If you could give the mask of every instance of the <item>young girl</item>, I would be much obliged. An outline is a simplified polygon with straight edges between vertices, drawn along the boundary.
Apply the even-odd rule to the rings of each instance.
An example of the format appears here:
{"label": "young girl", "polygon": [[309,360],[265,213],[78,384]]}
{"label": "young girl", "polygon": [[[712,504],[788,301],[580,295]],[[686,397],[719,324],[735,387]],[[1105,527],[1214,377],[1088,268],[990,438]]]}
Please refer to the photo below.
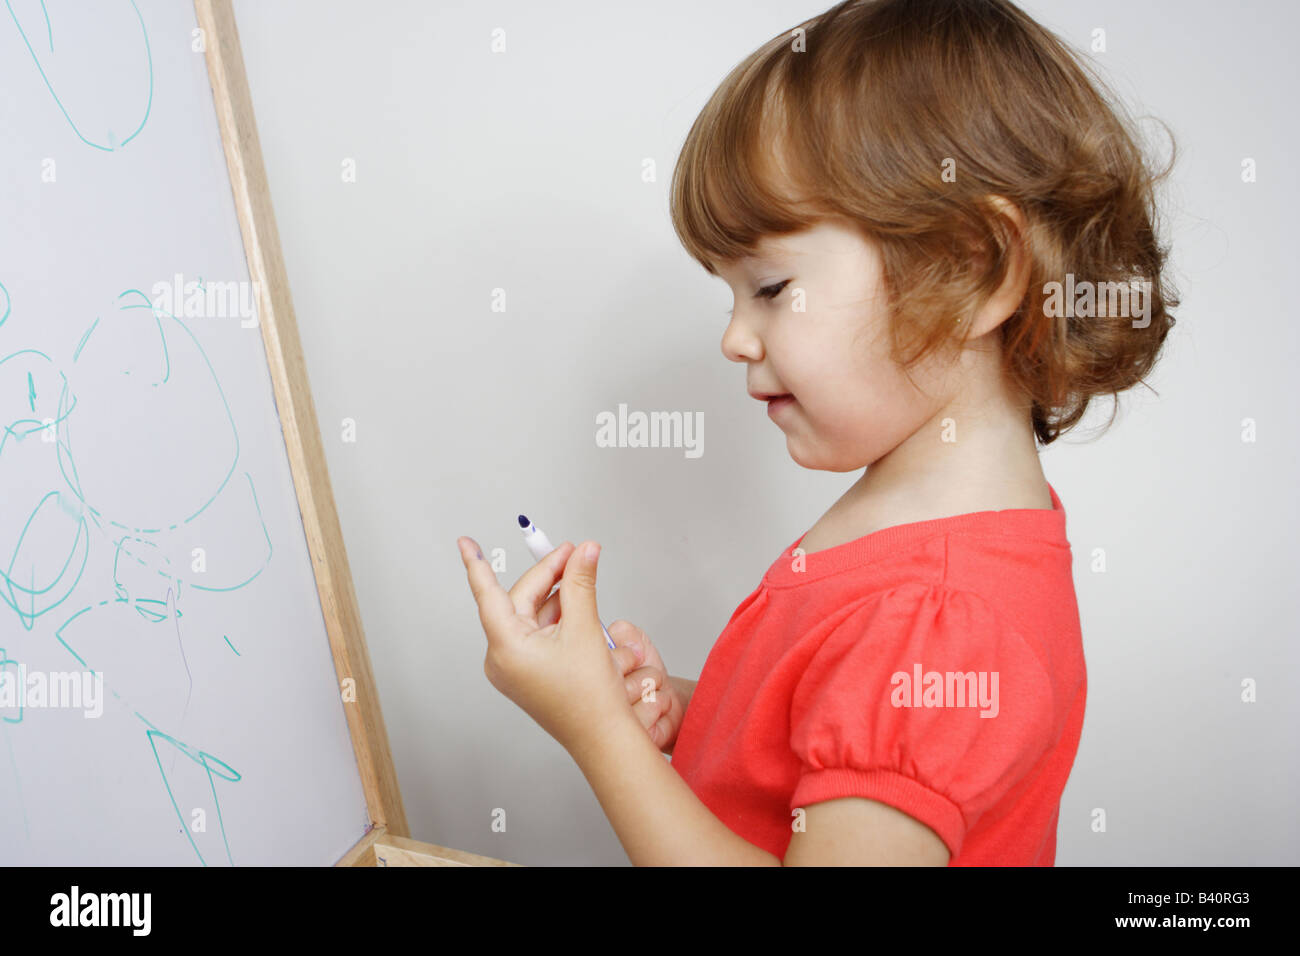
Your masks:
{"label": "young girl", "polygon": [[1006,0],[847,0],[765,45],[733,70],[690,129],[672,183],[673,224],[690,254],[733,289],[736,304],[721,344],[725,357],[746,367],[746,386],[783,433],[792,459],[808,469],[866,472],[815,524],[776,559],[724,628],[696,683],[669,676],[647,636],[623,621],[609,627],[619,649],[606,650],[595,606],[595,561],[565,542],[505,593],[470,539],[458,539],[488,640],[487,677],[567,747],[587,777],[634,864],[1053,864],[1061,796],[1076,753],[1085,708],[1086,671],[1062,504],[1041,470],[1037,451],[1079,421],[1091,399],[1137,385],[1154,365],[1177,306],[1154,229],[1153,176],[1123,116],[1061,42]]}

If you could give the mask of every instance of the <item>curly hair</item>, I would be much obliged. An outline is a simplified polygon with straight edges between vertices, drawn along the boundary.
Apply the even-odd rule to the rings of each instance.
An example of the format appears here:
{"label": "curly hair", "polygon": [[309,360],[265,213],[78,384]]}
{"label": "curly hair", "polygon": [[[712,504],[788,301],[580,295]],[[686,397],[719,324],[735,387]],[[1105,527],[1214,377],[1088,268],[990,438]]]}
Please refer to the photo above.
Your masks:
{"label": "curly hair", "polygon": [[[1153,172],[1139,147],[1133,121],[1089,62],[1007,0],[846,0],[765,44],[733,68],[694,121],[673,171],[670,202],[673,226],[684,247],[708,271],[752,253],[763,237],[801,231],[828,217],[847,219],[880,249],[892,348],[906,369],[936,348],[960,345],[968,317],[1000,286],[1008,271],[1011,243],[1024,243],[1030,273],[1026,296],[1000,329],[1004,370],[1027,398],[1037,441],[1047,446],[1081,419],[1093,397],[1113,395],[1144,381],[1174,324],[1177,291],[1165,273],[1169,248],[1157,242],[1155,188],[1173,169],[1175,147],[1164,170]],[[1147,292],[1141,323],[1115,304],[1126,290]],[[999,197],[1017,206],[1027,224],[1023,234],[990,198]],[[1077,285],[1090,307],[1061,309],[1061,291]]]}

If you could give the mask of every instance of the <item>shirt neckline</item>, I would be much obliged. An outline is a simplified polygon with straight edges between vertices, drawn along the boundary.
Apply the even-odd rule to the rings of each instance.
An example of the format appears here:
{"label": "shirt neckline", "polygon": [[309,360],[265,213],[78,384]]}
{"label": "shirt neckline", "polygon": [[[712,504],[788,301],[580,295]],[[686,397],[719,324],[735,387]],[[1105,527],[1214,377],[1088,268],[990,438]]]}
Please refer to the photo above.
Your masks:
{"label": "shirt neckline", "polygon": [[1052,509],[1023,508],[983,511],[901,524],[878,530],[851,541],[802,556],[803,570],[794,570],[794,551],[808,534],[807,530],[777,558],[764,575],[763,584],[782,587],[807,583],[835,573],[861,566],[899,549],[938,535],[954,533],[987,533],[1029,538],[1060,546],[1067,546],[1065,510],[1053,486],[1048,482]]}

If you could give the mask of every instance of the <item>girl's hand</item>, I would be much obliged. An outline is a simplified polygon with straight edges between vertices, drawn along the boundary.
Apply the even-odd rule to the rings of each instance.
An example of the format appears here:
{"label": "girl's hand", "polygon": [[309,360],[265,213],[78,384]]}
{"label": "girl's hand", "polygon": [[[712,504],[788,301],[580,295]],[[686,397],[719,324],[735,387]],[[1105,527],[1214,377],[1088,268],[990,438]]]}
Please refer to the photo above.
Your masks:
{"label": "girl's hand", "polygon": [[671,752],[685,713],[685,705],[673,684],[668,678],[666,667],[658,651],[641,629],[623,620],[616,620],[609,627],[610,636],[619,647],[614,653],[624,676],[628,702],[639,721],[657,747],[663,752]]}
{"label": "girl's hand", "polygon": [[[490,683],[524,710],[572,754],[577,747],[618,720],[629,719],[627,694],[619,665],[605,642],[595,603],[596,561],[567,541],[531,567],[507,593],[472,538],[457,538],[488,645],[484,671]],[[562,620],[544,626],[537,617],[558,578],[564,613]]]}

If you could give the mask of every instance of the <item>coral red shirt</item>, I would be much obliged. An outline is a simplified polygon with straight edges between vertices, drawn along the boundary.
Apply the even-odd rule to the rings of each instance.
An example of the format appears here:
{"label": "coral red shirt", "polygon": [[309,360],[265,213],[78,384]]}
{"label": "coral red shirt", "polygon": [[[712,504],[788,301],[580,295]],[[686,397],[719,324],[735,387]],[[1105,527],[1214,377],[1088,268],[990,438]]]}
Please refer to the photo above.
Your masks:
{"label": "coral red shirt", "polygon": [[770,566],[756,590],[738,606],[707,658],[675,743],[672,765],[706,805],[736,834],[784,859],[798,808],[841,797],[865,797],[893,806],[931,828],[949,848],[951,865],[1053,865],[1060,798],[1077,750],[1085,708],[1086,670],[1063,506],[1052,488],[1052,508],[988,511],[895,526],[809,555],[794,553],[803,535]]}

